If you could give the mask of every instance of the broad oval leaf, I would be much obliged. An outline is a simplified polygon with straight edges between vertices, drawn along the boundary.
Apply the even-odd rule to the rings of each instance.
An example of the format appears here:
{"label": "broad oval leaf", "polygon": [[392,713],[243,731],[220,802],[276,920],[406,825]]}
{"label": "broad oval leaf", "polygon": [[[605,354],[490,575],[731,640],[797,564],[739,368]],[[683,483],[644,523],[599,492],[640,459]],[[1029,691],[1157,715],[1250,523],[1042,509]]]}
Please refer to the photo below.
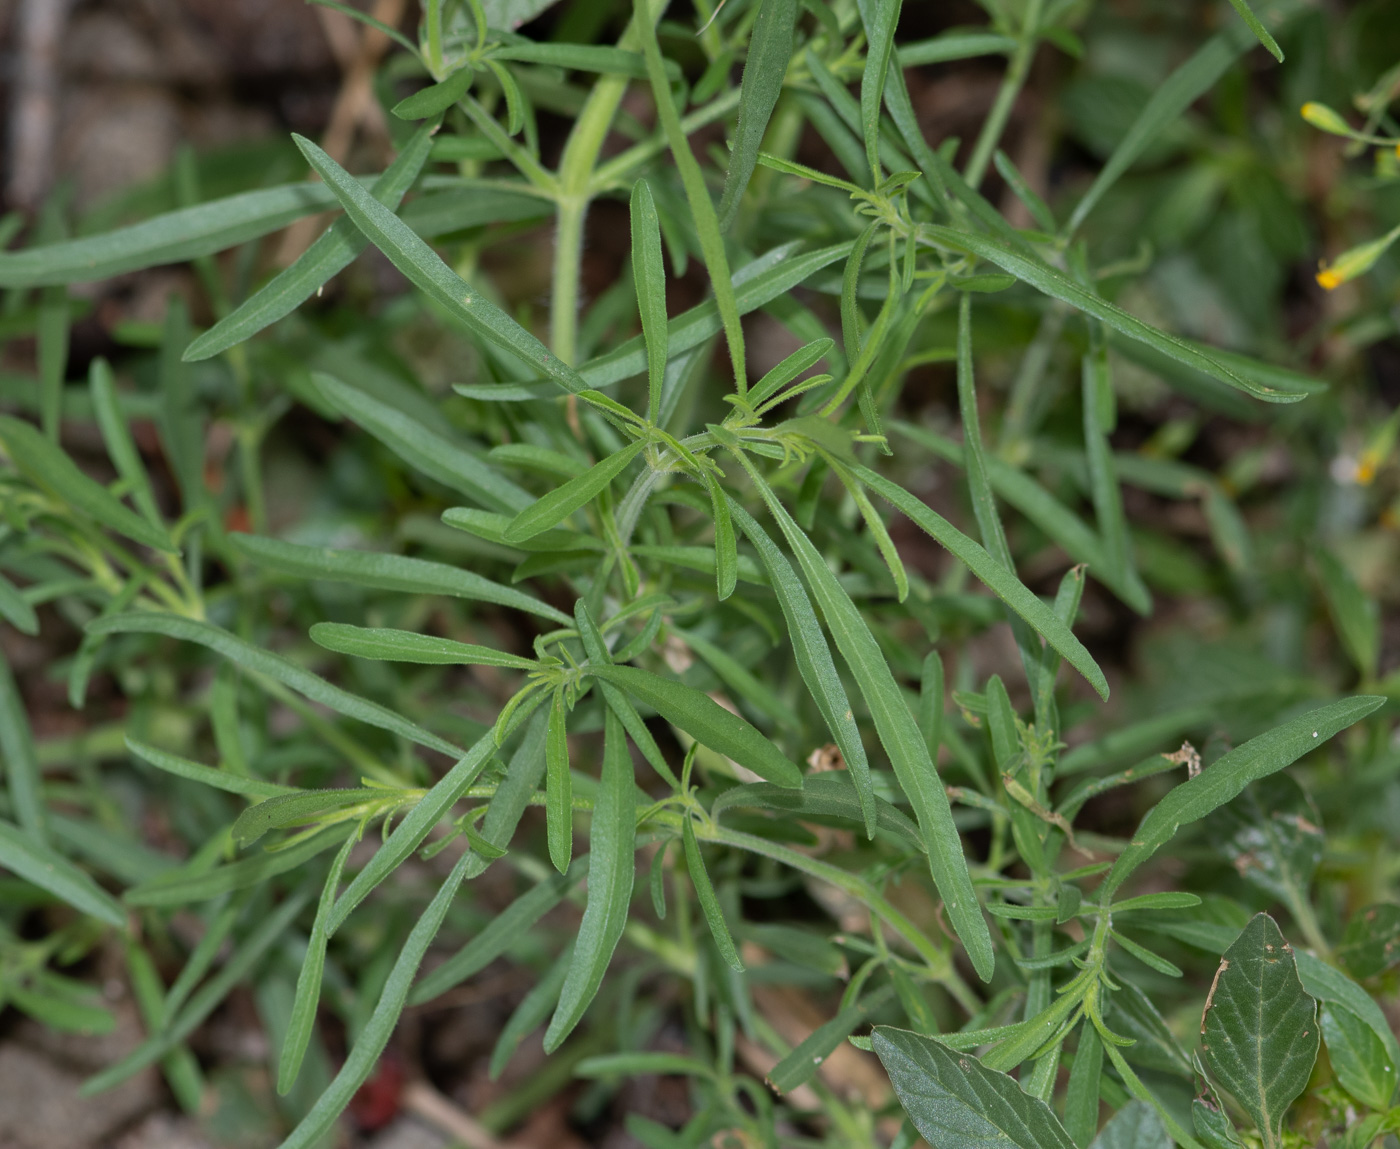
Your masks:
{"label": "broad oval leaf", "polygon": [[889,1075],[899,1100],[921,1135],[935,1149],[1076,1149],[1073,1142],[1051,1109],[1041,1100],[1022,1091],[1020,1084],[1006,1074],[990,1070],[970,1053],[957,1053],[933,1038],[879,1025],[873,1032],[873,1048]]}
{"label": "broad oval leaf", "polygon": [[1381,1110],[1388,1108],[1395,1092],[1397,1081],[1397,1068],[1386,1047],[1368,1023],[1344,1006],[1328,1002],[1321,1005],[1320,1022],[1331,1065],[1343,1087],[1358,1101],[1374,1109]]}
{"label": "broad oval leaf", "polygon": [[693,737],[702,744],[753,771],[769,781],[785,787],[800,788],[803,783],[802,771],[746,720],[721,706],[699,690],[634,667],[591,665],[590,673],[616,686],[657,711],[664,718]]}
{"label": "broad oval leaf", "polygon": [[1247,788],[1245,792],[1210,816],[1205,828],[1210,840],[1232,862],[1240,876],[1287,904],[1306,903],[1311,882],[1325,851],[1326,842],[1317,808],[1298,783],[1286,775],[1275,774]]}
{"label": "broad oval leaf", "polygon": [[1316,1001],[1306,993],[1297,973],[1293,952],[1271,917],[1263,913],[1256,915],[1225,952],[1205,1008],[1202,1025],[1202,1049],[1206,1063],[1216,1081],[1229,1091],[1254,1121],[1267,1149],[1281,1145],[1284,1112],[1306,1087],[1320,1046]]}
{"label": "broad oval leaf", "polygon": [[1377,975],[1400,961],[1400,907],[1392,903],[1380,903],[1366,908],[1354,915],[1348,923],[1336,955],[1352,976],[1363,979]]}

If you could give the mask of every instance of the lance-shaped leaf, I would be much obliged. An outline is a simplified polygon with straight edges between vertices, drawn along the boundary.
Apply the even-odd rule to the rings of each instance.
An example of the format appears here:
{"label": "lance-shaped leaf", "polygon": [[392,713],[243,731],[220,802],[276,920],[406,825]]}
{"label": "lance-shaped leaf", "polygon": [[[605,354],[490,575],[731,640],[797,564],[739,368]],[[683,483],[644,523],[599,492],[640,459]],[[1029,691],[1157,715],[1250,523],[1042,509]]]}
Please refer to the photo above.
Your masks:
{"label": "lance-shaped leaf", "polygon": [[383,706],[348,692],[281,656],[262,649],[223,629],[203,621],[152,612],[132,612],[98,619],[86,628],[93,634],[131,633],[152,633],[203,645],[244,668],[267,676],[341,714],[397,734],[411,741],[454,756],[462,752],[460,748]]}
{"label": "lance-shaped leaf", "polygon": [[372,659],[434,665],[480,665],[529,670],[535,669],[537,664],[529,659],[497,651],[491,648],[392,628],[369,628],[337,623],[316,623],[309,631],[311,639],[324,648],[353,656]]}
{"label": "lance-shaped leaf", "polygon": [[1202,1025],[1202,1050],[1213,1078],[1229,1092],[1254,1121],[1267,1149],[1275,1149],[1282,1144],[1282,1125],[1286,1110],[1307,1086],[1320,1046],[1316,1001],[1303,990],[1291,949],[1271,917],[1263,913],[1256,915],[1225,952],[1205,1007]]}
{"label": "lance-shaped leaf", "polygon": [[699,904],[721,957],[735,972],[742,972],[744,968],[724,917],[723,911],[710,879],[695,834],[693,823],[689,816],[685,816],[683,823],[683,843],[686,865]]}
{"label": "lance-shaped leaf", "polygon": [[1028,590],[1020,580],[982,547],[907,491],[866,467],[858,466],[851,470],[868,487],[887,500],[959,559],[991,590],[1082,674],[1103,699],[1108,697],[1107,680],[1088,651],[1053,610]]}
{"label": "lance-shaped leaf", "polygon": [[978,974],[989,981],[996,963],[988,929],[975,894],[948,800],[923,736],[867,623],[818,551],[742,452],[735,455],[743,463],[794,553],[828,626],[864,697],[901,787],[910,800],[927,847],[929,868],[947,908],[954,930],[963,942]]}
{"label": "lance-shaped leaf", "polygon": [[448,595],[513,608],[566,624],[570,620],[562,612],[523,592],[450,565],[398,555],[302,545],[265,537],[234,533],[229,536],[231,544],[244,555],[273,570],[303,578],[339,582],[413,594]]}
{"label": "lance-shaped leaf", "polygon": [[538,340],[482,294],[472,289],[435,254],[434,250],[319,147],[303,137],[294,134],[294,141],[340,202],[347,215],[412,283],[483,339],[532,366],[573,393],[587,387],[575,371],[556,357]]}
{"label": "lance-shaped leaf", "polygon": [[[183,354],[185,361],[204,360],[248,338],[290,313],[359,255],[369,242],[349,218],[338,219],[296,260],[186,348]],[[396,209],[429,157],[437,124],[431,122],[418,130],[385,172],[376,180],[370,193],[390,210]]]}
{"label": "lance-shaped leaf", "polygon": [[660,224],[651,192],[645,180],[638,179],[634,185],[630,205],[633,278],[646,350],[648,369],[648,421],[656,424],[659,418],[667,354],[667,312],[665,273],[662,258]]}
{"label": "lance-shaped leaf", "polygon": [[1140,342],[1231,387],[1268,402],[1290,403],[1306,397],[1303,393],[1264,385],[1246,377],[1198,346],[1151,326],[1125,310],[1101,298],[1067,274],[1008,244],[989,236],[956,230],[928,223],[923,232],[936,242],[955,249],[968,251],[998,266],[1041,292],[1101,321],[1130,339]]}
{"label": "lance-shaped leaf", "polygon": [[224,770],[215,769],[142,743],[128,737],[124,740],[128,750],[138,758],[167,773],[232,793],[255,798],[268,798],[298,793],[296,789],[237,774]]}
{"label": "lance-shaped leaf", "polygon": [[11,288],[95,281],[142,268],[188,260],[213,253],[268,234],[301,217],[332,207],[336,201],[331,190],[323,185],[302,182],[248,192],[166,214],[110,232],[39,246],[16,252],[0,252],[0,287]]}
{"label": "lance-shaped leaf", "polygon": [[956,1053],[933,1038],[880,1025],[873,1032],[873,1045],[905,1110],[924,1139],[935,1149],[1073,1149],[1075,1145],[1051,1109],[1041,1100],[1024,1092],[1010,1076],[986,1068],[972,1053]]}
{"label": "lance-shaped leaf", "polygon": [[573,1030],[597,992],[627,921],[635,874],[636,786],[624,729],[614,712],[606,711],[602,774],[594,809],[590,837],[591,848],[587,900],[574,951],[574,957],[544,1039],[545,1050],[552,1053]]}
{"label": "lance-shaped leaf", "polygon": [[530,493],[502,476],[487,462],[452,440],[395,407],[323,373],[313,373],[313,379],[319,392],[331,406],[363,428],[419,472],[479,502],[488,509],[513,514],[532,503]]}
{"label": "lance-shaped leaf", "polygon": [[48,892],[70,906],[109,925],[121,928],[126,925],[126,914],[122,906],[76,865],[13,824],[0,819],[0,865],[17,876]]}
{"label": "lance-shaped leaf", "polygon": [[556,525],[597,496],[645,448],[646,440],[639,439],[600,461],[587,471],[550,492],[517,514],[504,531],[504,540],[509,543],[522,542]]}
{"label": "lance-shaped leaf", "polygon": [[83,473],[60,448],[29,423],[9,416],[0,416],[0,442],[15,464],[26,476],[57,499],[102,525],[136,542],[167,553],[178,553],[176,548],[164,531],[125,506],[103,486]]}
{"label": "lance-shaped leaf", "polygon": [[634,667],[622,666],[592,665],[589,673],[616,686],[658,712],[665,719],[704,745],[776,784],[796,788],[802,785],[802,771],[746,720],[721,706],[699,690]]}
{"label": "lance-shaped leaf", "polygon": [[754,171],[764,135],[782,89],[790,57],[798,6],[796,0],[761,0],[750,38],[741,83],[738,120],[718,214],[721,230],[727,230],[735,217],[744,192]]}
{"label": "lance-shaped leaf", "polygon": [[568,870],[572,857],[572,783],[569,766],[564,695],[562,690],[555,692],[549,713],[546,748],[546,797],[547,843],[551,861],[561,874]]}
{"label": "lance-shaped leaf", "polygon": [[1111,896],[1134,870],[1175,835],[1180,826],[1198,820],[1237,796],[1249,783],[1279,771],[1348,726],[1371,713],[1385,702],[1382,696],[1357,696],[1317,708],[1237,747],[1195,777],[1175,787],[1144,818],[1128,847],[1122,852],[1101,888],[1101,897]]}

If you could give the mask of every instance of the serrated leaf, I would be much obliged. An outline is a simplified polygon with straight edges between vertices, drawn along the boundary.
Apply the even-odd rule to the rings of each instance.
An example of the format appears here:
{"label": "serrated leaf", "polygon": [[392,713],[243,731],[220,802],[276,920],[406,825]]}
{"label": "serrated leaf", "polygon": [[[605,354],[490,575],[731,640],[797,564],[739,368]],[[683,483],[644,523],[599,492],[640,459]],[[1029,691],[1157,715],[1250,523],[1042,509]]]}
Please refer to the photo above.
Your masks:
{"label": "serrated leaf", "polygon": [[1331,1066],[1343,1087],[1358,1101],[1374,1109],[1382,1110],[1388,1108],[1394,1095],[1397,1082],[1397,1068],[1384,1044],[1368,1024],[1346,1007],[1329,1002],[1322,1004],[1319,1019]]}
{"label": "serrated leaf", "polygon": [[166,533],[125,506],[103,486],[83,473],[59,447],[31,425],[13,417],[0,415],[0,441],[17,467],[29,478],[56,498],[99,524],[152,549],[174,554],[179,552]]}
{"label": "serrated leaf", "polygon": [[504,530],[503,535],[505,541],[512,544],[524,541],[557,525],[593,499],[618,476],[646,445],[646,439],[639,439],[603,459],[582,474],[543,496],[530,506],[520,511]]}
{"label": "serrated leaf", "polygon": [[1255,916],[1225,953],[1202,1019],[1202,1048],[1205,1060],[1215,1080],[1229,1092],[1254,1121],[1267,1149],[1275,1149],[1282,1144],[1282,1127],[1286,1110],[1306,1087],[1320,1046],[1316,1001],[1305,992],[1297,972],[1292,951],[1271,917],[1262,913]]}
{"label": "serrated leaf", "polygon": [[932,1038],[880,1025],[873,1032],[874,1050],[888,1072],[898,1098],[917,1129],[933,1149],[1073,1149],[1074,1144],[1050,1108],[1038,1098],[1025,1093],[1012,1077],[988,1069],[971,1053],[957,1053]]}
{"label": "serrated leaf", "polygon": [[745,719],[721,706],[699,690],[634,667],[592,665],[590,673],[622,690],[654,709],[664,718],[706,746],[778,785],[800,789],[803,782],[802,771]]}
{"label": "serrated leaf", "polygon": [[623,727],[614,712],[606,711],[602,773],[590,831],[591,854],[587,899],[575,946],[574,955],[543,1043],[547,1052],[553,1052],[573,1030],[595,996],[626,924],[635,875],[636,785]]}

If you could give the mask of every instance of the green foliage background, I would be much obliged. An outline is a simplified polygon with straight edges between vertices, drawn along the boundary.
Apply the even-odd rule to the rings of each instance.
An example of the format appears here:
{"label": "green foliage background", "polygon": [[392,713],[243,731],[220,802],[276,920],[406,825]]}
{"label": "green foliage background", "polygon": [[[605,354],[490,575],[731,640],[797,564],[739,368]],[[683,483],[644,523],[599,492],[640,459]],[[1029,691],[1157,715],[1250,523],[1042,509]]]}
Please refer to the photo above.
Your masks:
{"label": "green foliage background", "polygon": [[[249,986],[269,1040],[267,1136],[287,1146],[322,1144],[392,1038],[401,1015],[505,961],[530,981],[490,1057],[493,1078],[539,1030],[551,1059],[477,1117],[499,1133],[582,1077],[573,1117],[591,1129],[627,1077],[683,1076],[691,1115],[679,1131],[632,1112],[626,1130],[646,1146],[1011,1143],[1022,1146],[1370,1144],[1400,1126],[1390,1004],[1400,955],[1394,839],[1400,816],[1396,266],[1399,18],[1390,7],[984,0],[983,25],[950,27],[919,4],[736,0],[667,11],[575,1],[516,33],[513,7],[432,0],[376,78],[398,155],[382,175],[354,176],[308,139],[269,144],[255,164],[188,157],[168,179],[73,221],[57,205],[0,264],[5,337],[34,340],[34,375],[0,377],[0,613],[17,632],[67,636],[57,663],[81,732],[36,739],[23,686],[0,660],[0,1001],[55,1028],[96,1033],[113,1023],[85,976],[95,952],[120,953],[149,1038],[86,1086],[98,1092],[155,1063],[192,1112],[210,1087],[187,1042],[238,987]],[[156,328],[128,327],[121,362],[69,370],[70,286],[167,263],[190,263],[201,290]],[[822,1068],[846,1041],[879,1056],[895,1092],[853,1097]],[[292,267],[264,269],[261,237],[328,208],[341,212]],[[949,77],[996,89],[963,140],[939,130]],[[765,1007],[775,986],[800,992],[829,1018],[795,1046]],[[192,948],[170,924],[178,911],[203,922]],[[382,289],[384,258],[410,286]]]}

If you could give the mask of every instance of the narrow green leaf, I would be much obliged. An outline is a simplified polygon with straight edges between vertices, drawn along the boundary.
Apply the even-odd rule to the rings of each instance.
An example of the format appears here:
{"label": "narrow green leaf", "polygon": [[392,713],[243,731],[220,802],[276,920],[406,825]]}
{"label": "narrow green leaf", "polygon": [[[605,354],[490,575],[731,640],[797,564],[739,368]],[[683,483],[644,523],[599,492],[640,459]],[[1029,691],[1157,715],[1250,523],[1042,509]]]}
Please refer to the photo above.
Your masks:
{"label": "narrow green leaf", "polygon": [[552,875],[515,899],[506,909],[495,915],[487,925],[459,951],[423,978],[415,988],[409,999],[410,1004],[418,1005],[429,1001],[482,970],[527,933],[541,917],[559,903],[575,885],[588,876],[592,857],[585,855],[575,859],[566,874]]}
{"label": "narrow green leaf", "polygon": [[473,83],[474,69],[467,65],[457,69],[441,81],[424,88],[401,100],[390,109],[393,115],[404,120],[419,120],[438,116],[457,103],[466,93]]}
{"label": "narrow green leaf", "polygon": [[1121,140],[1070,218],[1065,230],[1070,236],[1076,231],[1113,184],[1126,173],[1154,140],[1201,96],[1212,87],[1252,42],[1246,30],[1236,25],[1212,37],[1158,87]]}
{"label": "narrow green leaf", "polygon": [[738,577],[738,559],[736,539],[728,499],[717,479],[708,469],[702,475],[711,500],[715,534],[714,549],[717,597],[721,601],[728,599],[736,588]]}
{"label": "narrow green leaf", "polygon": [[854,720],[852,708],[811,601],[791,564],[757,523],[738,503],[731,500],[731,512],[757,551],[778,599],[799,671],[845,761],[858,795],[867,837],[873,837],[877,817],[875,797],[866,752]]}
{"label": "narrow green leaf", "polygon": [[393,792],[376,788],[353,788],[349,789],[313,790],[275,796],[259,802],[242,813],[231,829],[233,840],[241,846],[252,844],[271,830],[313,824],[324,816],[393,796]]}
{"label": "narrow green leaf", "polygon": [[84,871],[24,830],[8,821],[0,820],[0,865],[26,881],[46,891],[81,912],[119,929],[126,927],[127,915],[123,907],[105,891]]}
{"label": "narrow green leaf", "polygon": [[479,502],[490,510],[513,514],[530,504],[532,499],[529,493],[497,472],[492,466],[460,444],[408,416],[404,412],[326,374],[314,373],[313,379],[319,392],[332,406],[386,445],[408,464],[429,477]]}
{"label": "narrow green leaf", "polygon": [[1056,232],[1057,226],[1052,213],[1044,201],[1027,182],[1012,160],[999,148],[994,154],[993,161],[998,171],[1017,197],[1027,209],[1035,223],[1046,233],[1052,235]]}
{"label": "narrow green leaf", "polygon": [[147,267],[185,261],[229,248],[273,232],[299,218],[334,207],[335,197],[327,186],[304,181],[240,194],[172,212],[114,231],[11,252],[0,252],[0,288],[18,288],[95,281]]}
{"label": "narrow green leaf", "polygon": [[727,231],[733,223],[755,167],[765,132],[781,92],[792,51],[793,36],[798,12],[797,0],[760,0],[748,45],[740,91],[739,114],[718,214],[721,229]]}
{"label": "narrow green leaf", "polygon": [[[188,362],[207,359],[247,339],[286,316],[355,259],[369,242],[349,218],[338,219],[295,261],[184,349],[183,358]],[[376,180],[370,193],[390,211],[396,210],[409,188],[413,185],[429,155],[437,125],[432,123],[424,125],[406,144],[392,164]]]}
{"label": "narrow green leaf", "polygon": [[272,878],[300,867],[316,855],[341,843],[356,827],[347,824],[330,827],[295,844],[272,852],[259,852],[238,861],[207,870],[197,866],[166,872],[127,890],[122,900],[133,906],[176,907],[209,900],[239,890],[266,883]]}
{"label": "narrow green leaf", "polygon": [[166,533],[126,507],[104,487],[80,471],[64,451],[30,424],[12,417],[0,415],[0,441],[17,467],[33,481],[63,503],[122,535],[150,548],[174,554],[179,552]]}
{"label": "narrow green leaf", "polygon": [[1272,36],[1252,10],[1246,0],[1230,0],[1232,5],[1248,27],[1258,40],[1275,58],[1278,62],[1282,63],[1284,58],[1282,51]]}
{"label": "narrow green leaf", "polygon": [[1090,350],[1082,362],[1081,379],[1082,423],[1091,494],[1100,533],[1115,577],[1126,583],[1135,579],[1126,519],[1108,435],[1113,427],[1102,416],[1100,397],[1106,394],[1111,404],[1113,395],[1109,367],[1107,344],[1098,325],[1092,324]]}
{"label": "narrow green leaf", "polygon": [[369,628],[337,623],[316,623],[310,630],[310,638],[323,648],[361,658],[435,665],[482,665],[527,670],[535,670],[538,664],[529,659],[500,652],[491,648],[392,628]]}
{"label": "narrow green leaf", "polygon": [[[800,791],[765,783],[752,783],[729,788],[717,797],[711,807],[711,816],[718,818],[722,811],[735,807],[767,809],[790,814],[795,819],[831,819],[860,824],[865,818],[853,779],[848,770],[822,773],[807,776]],[[876,797],[876,829],[898,839],[902,846],[923,852],[926,848],[917,826],[904,812],[884,799]]]}
{"label": "narrow green leaf", "polygon": [[23,829],[33,840],[42,843],[47,841],[45,804],[42,794],[42,774],[35,747],[26,707],[4,651],[0,647],[0,762],[4,767],[7,791],[12,813]]}
{"label": "narrow green leaf", "polygon": [[984,55],[1008,54],[1016,48],[1018,41],[1012,37],[980,32],[965,32],[951,31],[930,39],[899,45],[896,51],[899,68],[909,68],[926,64],[947,62]]}
{"label": "narrow green leaf", "polygon": [[988,1069],[970,1053],[956,1053],[933,1038],[878,1025],[873,1032],[874,1050],[888,1073],[898,1098],[924,1139],[935,1149],[968,1149],[972,1147],[1013,1146],[1017,1149],[1074,1149],[1074,1143],[1044,1101],[1023,1092],[1019,1084],[1008,1075]]}
{"label": "narrow green leaf", "polygon": [[686,815],[683,819],[683,841],[687,869],[699,904],[721,958],[736,972],[743,972],[744,968],[725,920],[719,901],[709,877],[695,834],[691,818]]}
{"label": "narrow green leaf", "polygon": [[88,625],[88,633],[101,634],[126,633],[152,633],[203,645],[240,666],[268,677],[343,715],[397,734],[415,743],[455,756],[461,753],[461,749],[383,706],[347,692],[283,657],[256,646],[210,623],[169,614],[139,611],[98,619]]}
{"label": "narrow green leaf", "polygon": [[1171,790],[1147,815],[1101,886],[1101,897],[1110,897],[1134,870],[1175,835],[1180,826],[1198,820],[1237,796],[1251,782],[1279,771],[1384,704],[1383,696],[1357,696],[1317,708],[1237,747],[1195,777]]}
{"label": "narrow green leaf", "polygon": [[549,713],[546,758],[546,805],[548,849],[552,863],[561,874],[566,873],[572,860],[572,843],[573,835],[572,790],[567,739],[564,696],[562,690],[555,693]]}
{"label": "narrow green leaf", "polygon": [[953,822],[947,796],[923,738],[878,645],[860,613],[823,558],[743,454],[736,455],[745,466],[796,557],[827,624],[864,697],[901,786],[911,801],[927,846],[930,871],[947,908],[954,929],[964,944],[975,968],[984,981],[991,978],[995,961],[990,935],[971,883],[958,831]]}
{"label": "narrow green leaf", "polygon": [[1397,1083],[1397,1070],[1384,1044],[1365,1021],[1346,1008],[1332,1003],[1323,1003],[1320,1014],[1321,1029],[1332,1067],[1342,1085],[1356,1100],[1373,1109],[1382,1110],[1389,1108]]}
{"label": "narrow green leaf", "polygon": [[593,499],[617,477],[648,443],[645,439],[639,439],[603,459],[581,475],[550,492],[519,512],[504,531],[505,542],[512,543],[523,541],[557,525]]}
{"label": "narrow green leaf", "polygon": [[132,439],[125,415],[121,411],[111,368],[105,359],[98,357],[92,361],[89,371],[89,389],[95,414],[109,456],[138,510],[152,526],[161,529],[162,519],[154,498],[149,478]]}
{"label": "narrow green leaf", "polygon": [[694,155],[673,99],[653,20],[647,10],[652,0],[634,0],[634,18],[632,26],[640,38],[654,101],[663,130],[680,175],[726,338],[737,392],[742,396],[747,388],[744,336],[721,229],[701,168]]}
{"label": "narrow green leaf", "polygon": [[936,243],[960,250],[966,250],[994,264],[1045,294],[1099,320],[1120,333],[1229,386],[1263,400],[1275,403],[1293,403],[1305,397],[1301,393],[1261,384],[1242,375],[1214,355],[1187,341],[1153,327],[1077,283],[1071,276],[1042,262],[1038,258],[993,237],[960,231],[934,224],[927,224],[922,226],[925,234]]}
{"label": "narrow green leaf", "polygon": [[626,924],[635,875],[636,788],[631,760],[620,719],[610,710],[606,712],[603,766],[590,832],[591,858],[586,906],[578,932],[573,959],[561,991],[559,1002],[545,1035],[544,1048],[552,1053],[575,1028],[597,991]]}
{"label": "narrow green leaf", "polygon": [[493,733],[488,732],[473,745],[438,782],[433,785],[413,809],[395,828],[367,865],[362,869],[335,904],[327,928],[333,933],[357,906],[414,851],[486,767],[498,748]]}
{"label": "narrow green leaf", "polygon": [[36,635],[39,631],[39,620],[33,608],[9,579],[0,574],[0,616],[25,634]]}
{"label": "narrow green leaf", "polygon": [[530,613],[566,625],[571,621],[564,613],[521,591],[494,582],[472,572],[446,564],[398,555],[308,546],[260,536],[235,533],[228,537],[235,549],[266,568],[303,578],[338,582],[412,594],[445,595],[491,603]]}
{"label": "narrow green leaf", "polygon": [[309,891],[299,891],[287,897],[255,925],[216,974],[196,991],[174,1019],[163,1029],[117,1063],[84,1082],[79,1091],[81,1097],[91,1096],[111,1088],[165,1057],[171,1051],[182,1045],[223,1001],[254,969],[270,947],[288,930],[309,899]]}
{"label": "narrow green leaf", "polygon": [[340,880],[351,851],[358,839],[353,835],[347,839],[333,861],[322,891],[307,949],[297,980],[294,1000],[278,1062],[277,1091],[282,1097],[289,1093],[298,1076],[315,1027],[328,939],[327,920],[337,894]]}
{"label": "narrow green leaf", "polygon": [[642,54],[608,46],[571,43],[522,41],[505,45],[492,50],[490,59],[515,61],[586,72],[624,76],[642,79],[646,78],[646,65]]}
{"label": "narrow green leaf", "polygon": [[633,278],[646,350],[649,382],[648,421],[656,425],[659,419],[665,369],[668,358],[666,286],[659,220],[649,186],[642,178],[633,185],[630,204]]}
{"label": "narrow green leaf", "polygon": [[693,737],[702,744],[777,784],[794,788],[801,788],[802,771],[746,720],[716,703],[701,691],[637,668],[624,666],[592,665],[589,673],[618,687],[655,710],[664,718]]}
{"label": "narrow green leaf", "polygon": [[731,691],[734,700],[742,701],[762,712],[779,725],[792,729],[801,728],[800,718],[776,694],[768,685],[742,665],[720,646],[693,632],[672,626],[672,631],[709,665]]}
{"label": "narrow green leaf", "polygon": [[483,339],[537,369],[573,393],[586,388],[577,372],[557,358],[538,340],[483,295],[473,290],[435,254],[429,245],[371,195],[325,152],[304,137],[293,135],[294,141],[340,202],[347,215],[412,283]]}
{"label": "narrow green leaf", "polygon": [[1335,623],[1342,645],[1365,681],[1375,678],[1380,648],[1380,610],[1374,598],[1361,589],[1349,570],[1323,545],[1311,549],[1325,600]]}
{"label": "narrow green leaf", "polygon": [[1069,1078],[1064,1108],[1064,1125],[1075,1145],[1081,1149],[1085,1149],[1093,1139],[1098,1126],[1103,1055],[1103,1047],[1097,1031],[1091,1024],[1080,1026],[1078,1044]]}
{"label": "narrow green leaf", "polygon": [[1320,1047],[1316,1001],[1306,993],[1298,977],[1293,954],[1272,918],[1262,913],[1255,916],[1223,956],[1202,1020],[1202,1048],[1207,1065],[1216,1081],[1229,1091],[1254,1121],[1267,1149],[1275,1149],[1282,1144],[1282,1125],[1286,1110],[1306,1087]]}
{"label": "narrow green leaf", "polygon": [[45,435],[54,443],[58,443],[64,383],[68,363],[70,312],[66,288],[50,287],[40,293],[37,338],[37,353],[41,392],[41,422]]}
{"label": "narrow green leaf", "polygon": [[227,792],[255,798],[269,798],[298,793],[297,788],[284,786],[210,767],[142,743],[128,736],[125,740],[126,747],[136,757],[164,772]]}
{"label": "narrow green leaf", "polygon": [[752,389],[748,397],[750,405],[756,409],[775,396],[790,383],[821,360],[829,356],[834,347],[834,341],[825,337],[808,343],[785,358],[766,373]]}
{"label": "narrow green leaf", "polygon": [[858,1003],[846,1007],[811,1033],[770,1070],[766,1079],[768,1085],[779,1093],[788,1093],[809,1081],[826,1059],[851,1032],[867,1018],[867,1009]]}
{"label": "narrow green leaf", "polygon": [[281,1149],[307,1149],[320,1144],[339,1116],[374,1069],[402,1014],[419,965],[441,926],[474,857],[469,852],[463,854],[414,926],[391,970],[375,1007],[334,1081],[282,1144]]}
{"label": "narrow green leaf", "polygon": [[1023,619],[1073,666],[1077,669],[1103,698],[1108,698],[1108,683],[1092,657],[1063,621],[988,552],[913,495],[868,468],[857,466],[852,470],[868,487],[887,500],[967,566],[976,577]]}
{"label": "narrow green leaf", "polygon": [[573,944],[571,940],[534,987],[529,991],[503,1027],[492,1052],[488,1070],[489,1078],[493,1081],[498,1079],[520,1043],[544,1023],[557,999],[572,960]]}
{"label": "narrow green leaf", "polygon": [[869,166],[878,184],[880,171],[879,150],[879,137],[881,106],[902,0],[868,0],[860,5],[860,13],[866,30],[867,44],[866,60],[861,79],[861,121]]}

